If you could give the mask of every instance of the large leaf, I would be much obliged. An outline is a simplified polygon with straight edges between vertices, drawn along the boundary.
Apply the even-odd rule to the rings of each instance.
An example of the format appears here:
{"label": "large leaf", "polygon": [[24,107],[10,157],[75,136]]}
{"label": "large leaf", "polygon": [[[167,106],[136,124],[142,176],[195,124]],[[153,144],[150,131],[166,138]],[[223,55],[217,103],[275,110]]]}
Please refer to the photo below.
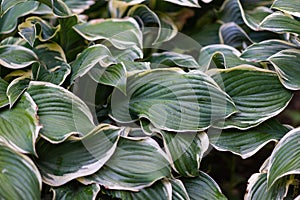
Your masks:
{"label": "large leaf", "polygon": [[299,90],[300,88],[300,81],[299,79],[300,69],[298,65],[300,62],[300,50],[298,49],[288,49],[279,52],[268,59],[273,65],[278,74],[281,81],[286,88],[293,90]]}
{"label": "large leaf", "polygon": [[29,0],[27,1],[21,2],[14,5],[2,16],[0,18],[0,33],[3,34],[7,34],[13,32],[16,27],[18,22],[18,18],[19,18],[28,14],[32,12],[38,8],[39,3],[37,1],[33,1]]}
{"label": "large leaf", "polygon": [[0,64],[8,68],[14,69],[18,69],[26,67],[35,62],[37,62],[38,59],[36,54],[31,50],[22,46],[14,45],[2,45],[4,46],[0,46]]}
{"label": "large leaf", "polygon": [[53,200],[72,200],[76,199],[85,200],[95,200],[97,195],[100,190],[100,186],[96,184],[87,185],[83,185],[75,181],[71,182],[70,182],[62,186],[54,188],[51,189],[53,193]]}
{"label": "large leaf", "polygon": [[7,88],[7,93],[6,93],[9,100],[10,108],[14,105],[16,101],[20,98],[23,93],[24,93],[28,86],[30,81],[30,79],[25,76],[14,79]]}
{"label": "large leaf", "polygon": [[297,128],[292,130],[283,137],[276,146],[271,155],[269,163],[268,182],[268,188],[269,188],[277,182],[275,181],[279,181],[285,176],[291,174],[300,174],[300,157],[298,156],[300,153],[300,144],[299,146],[300,138],[300,128]]}
{"label": "large leaf", "polygon": [[120,49],[126,49],[132,46],[138,46],[140,49],[142,45],[142,34],[140,30],[137,22],[132,18],[126,18],[124,19],[103,19],[93,20],[86,23],[77,24],[73,28],[83,37],[88,40],[93,41],[102,39],[107,40],[113,44],[116,47]]}
{"label": "large leaf", "polygon": [[158,69],[140,73],[133,74],[127,78],[127,97],[117,90],[113,92],[111,100],[111,114],[114,119],[120,122],[129,122],[138,120],[140,118],[147,118],[156,127],[164,130],[177,131],[197,131],[207,129],[216,120],[224,118],[236,111],[234,105],[229,97],[223,92],[219,88],[211,78],[205,74],[201,72],[186,73],[176,68],[170,69]]}
{"label": "large leaf", "polygon": [[244,50],[240,57],[248,61],[260,62],[261,61],[267,61],[267,59],[278,52],[282,50],[293,48],[296,48],[296,45],[293,44],[282,40],[277,40],[271,39],[273,40],[266,40],[259,43],[256,43],[250,46]]}
{"label": "large leaf", "polygon": [[209,143],[206,133],[176,133],[178,134],[172,132],[160,131],[160,134],[163,136],[165,149],[172,161],[172,166],[174,170],[183,176],[190,177],[194,177],[199,175],[200,162],[203,156],[204,152],[208,149]]}
{"label": "large leaf", "polygon": [[2,0],[1,2],[1,6],[0,11],[1,17],[6,12],[17,4],[20,3],[22,3],[28,0]]}
{"label": "large leaf", "polygon": [[287,0],[275,0],[272,5],[272,8],[275,9],[280,10],[284,12],[288,13],[295,16],[300,17],[300,3],[299,1]]}
{"label": "large leaf", "polygon": [[195,7],[200,7],[198,3],[198,0],[164,0],[175,4],[177,4],[182,6]]}
{"label": "large leaf", "polygon": [[184,185],[191,200],[226,200],[227,198],[222,194],[221,190],[215,181],[209,176],[205,173],[201,171],[200,170],[200,174],[198,177],[194,178],[186,178],[182,179],[182,181]]}
{"label": "large leaf", "polygon": [[211,72],[214,80],[222,87],[224,87],[225,92],[232,98],[238,110],[238,112],[226,119],[224,125],[223,122],[216,124],[217,127],[233,128],[232,127],[243,129],[249,129],[278,114],[285,108],[291,99],[292,94],[289,90],[285,89],[274,72],[246,65],[242,65],[230,69],[218,70],[214,70]]}
{"label": "large leaf", "polygon": [[115,150],[118,142],[121,129],[107,125],[99,125],[81,140],[73,139],[72,138],[60,144],[52,144],[44,140],[40,140],[37,144],[37,150],[38,158],[36,162],[40,170],[43,177],[43,181],[52,186],[59,186],[64,184],[69,181],[82,176],[90,175],[99,170],[107,161],[111,157]]}
{"label": "large leaf", "polygon": [[240,156],[244,159],[249,157],[253,155],[269,142],[274,141],[276,142],[284,136],[288,132],[287,128],[279,123],[275,120],[270,120],[263,123],[256,127],[243,131],[236,129],[231,129],[223,130],[221,134],[209,134],[209,138],[211,143],[217,150],[222,151],[229,151]]}
{"label": "large leaf", "polygon": [[225,0],[223,4],[219,11],[216,13],[218,17],[218,19],[225,23],[234,22],[237,24],[241,24],[243,23],[243,19],[242,18],[241,13],[238,2],[240,2],[237,0]]}
{"label": "large leaf", "polygon": [[6,94],[7,88],[9,84],[4,80],[1,77],[0,80],[0,108],[1,108],[9,104],[9,100],[7,95]]}
{"label": "large leaf", "polygon": [[1,170],[0,179],[1,184],[0,191],[0,199],[13,199],[17,200],[28,199],[40,199],[41,193],[42,182],[40,174],[38,170],[31,160],[27,157],[21,154],[15,152],[6,146],[2,143],[0,143],[0,172]]}
{"label": "large leaf", "polygon": [[141,189],[151,185],[156,181],[162,178],[170,175],[170,164],[166,155],[159,146],[154,140],[150,138],[146,139],[140,139],[120,138],[117,149],[114,154],[104,166],[97,172],[90,176],[85,177],[81,179],[82,182],[87,183],[97,183],[103,186],[108,189],[124,190],[137,191]]}
{"label": "large leaf", "polygon": [[50,83],[42,82],[38,82],[32,81],[29,86],[27,91],[32,97],[38,107],[38,114],[40,121],[40,123],[43,127],[40,132],[41,136],[50,141],[56,143],[60,142],[64,140],[71,135],[77,134],[81,135],[85,135],[93,129],[94,125],[91,113],[85,103],[72,93],[63,88]]}
{"label": "large leaf", "polygon": [[52,9],[53,14],[59,17],[67,17],[72,15],[72,13],[68,6],[65,4],[63,0],[37,0],[40,2],[46,5]]}
{"label": "large leaf", "polygon": [[16,106],[11,109],[0,112],[0,140],[3,141],[16,150],[23,153],[30,153],[35,154],[35,144],[40,128],[38,120],[36,116],[37,114],[37,107],[30,96],[26,92],[20,100]]}

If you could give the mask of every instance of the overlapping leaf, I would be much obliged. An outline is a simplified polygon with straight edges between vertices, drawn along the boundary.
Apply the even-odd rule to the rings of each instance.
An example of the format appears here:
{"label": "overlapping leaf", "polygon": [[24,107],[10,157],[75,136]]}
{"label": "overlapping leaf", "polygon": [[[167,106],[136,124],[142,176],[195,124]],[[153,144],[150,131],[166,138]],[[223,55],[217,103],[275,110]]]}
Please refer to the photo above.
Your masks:
{"label": "overlapping leaf", "polygon": [[9,84],[4,80],[1,77],[0,80],[0,108],[1,108],[9,104],[9,100],[7,95],[6,94],[7,88]]}
{"label": "overlapping leaf", "polygon": [[29,85],[30,79],[25,76],[14,79],[9,85],[8,85],[6,94],[9,100],[10,108],[12,107],[25,91]]}
{"label": "overlapping leaf", "polygon": [[274,9],[277,9],[285,12],[295,16],[298,17],[300,17],[300,5],[299,1],[287,0],[275,0],[272,5],[273,10]]}
{"label": "overlapping leaf", "polygon": [[195,7],[200,7],[197,0],[164,0],[175,4],[177,4],[182,6]]}

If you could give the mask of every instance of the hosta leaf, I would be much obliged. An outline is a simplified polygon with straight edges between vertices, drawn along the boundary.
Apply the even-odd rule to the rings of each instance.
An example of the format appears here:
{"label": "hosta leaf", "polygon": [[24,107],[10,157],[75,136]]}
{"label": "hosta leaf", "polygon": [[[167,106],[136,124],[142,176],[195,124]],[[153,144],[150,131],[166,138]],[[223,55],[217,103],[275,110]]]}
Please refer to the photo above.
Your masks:
{"label": "hosta leaf", "polygon": [[17,4],[20,3],[26,2],[28,0],[2,0],[1,3],[1,9],[0,7],[1,11],[0,9],[1,16],[11,8]]}
{"label": "hosta leaf", "polygon": [[16,150],[22,153],[30,153],[35,154],[35,142],[39,132],[40,128],[39,123],[37,117],[37,107],[30,96],[26,92],[20,100],[17,105],[10,109],[5,110],[0,113],[0,140],[3,141]]}
{"label": "hosta leaf", "polygon": [[198,5],[198,0],[164,0],[175,4],[177,4],[182,6],[195,7],[200,7],[199,3]]}
{"label": "hosta leaf", "polygon": [[46,5],[52,9],[53,14],[59,17],[67,17],[71,15],[72,15],[72,13],[70,9],[68,7],[64,2],[63,0],[37,0],[40,2]]}
{"label": "hosta leaf", "polygon": [[284,12],[288,13],[295,16],[300,17],[300,3],[299,1],[287,0],[275,0],[272,5],[272,8],[275,9],[280,10]]}
{"label": "hosta leaf", "polygon": [[269,163],[268,182],[268,187],[269,189],[272,185],[276,184],[276,181],[280,181],[284,176],[292,174],[300,174],[300,159],[298,155],[299,155],[300,151],[299,140],[300,142],[300,128],[297,128],[292,130],[283,137],[276,146],[271,155]]}
{"label": "hosta leaf", "polygon": [[142,189],[137,192],[128,191],[120,190],[106,190],[105,193],[115,198],[130,200],[149,200],[158,199],[171,200],[172,198],[172,193],[171,195],[172,187],[169,181],[158,181],[157,182],[152,185],[153,186],[147,187]]}
{"label": "hosta leaf", "polygon": [[73,199],[87,200],[96,199],[96,197],[98,193],[100,190],[100,186],[96,184],[87,185],[83,185],[75,181],[73,181],[62,186],[54,188],[51,189],[53,193],[53,200],[75,200]]}
{"label": "hosta leaf", "polygon": [[201,171],[200,170],[200,174],[198,177],[194,178],[186,178],[182,179],[182,181],[184,185],[191,200],[200,200],[204,199],[211,200],[226,200],[227,198],[222,194],[221,190],[215,181],[209,176],[205,173]]}
{"label": "hosta leaf", "polygon": [[[157,31],[159,31],[158,37],[156,39],[153,44],[157,44],[165,42],[170,40],[174,38],[176,35],[178,31],[178,29],[177,27],[171,18],[167,15],[163,13],[159,13],[159,17],[161,22],[161,28]],[[153,29],[150,28],[150,31],[153,30]],[[156,28],[154,28],[154,30],[156,30],[158,29]]]}
{"label": "hosta leaf", "polygon": [[241,53],[236,49],[230,46],[226,45],[219,44],[217,45],[209,45],[204,47],[200,50],[200,54],[198,60],[199,65],[201,70],[204,71],[208,70],[210,68],[217,68],[215,67],[222,68],[230,68],[243,64],[251,64],[245,60],[241,60],[239,57]]}
{"label": "hosta leaf", "polygon": [[16,27],[18,22],[18,18],[26,15],[29,14],[38,8],[39,3],[37,1],[33,1],[27,0],[29,1],[26,1],[18,3],[9,9],[4,15],[0,17],[0,33],[3,34],[7,34],[13,32]]}
{"label": "hosta leaf", "polygon": [[300,67],[299,69],[298,65],[300,62],[300,50],[298,49],[288,49],[279,52],[268,59],[273,65],[278,74],[281,81],[286,88],[293,90],[299,90],[300,88],[300,79],[299,81]]}
{"label": "hosta leaf", "polygon": [[66,77],[70,74],[71,68],[69,64],[67,63],[64,52],[60,46],[58,44],[54,43],[50,43],[46,44],[42,44],[37,46],[34,50],[37,55],[38,55],[39,61],[39,66],[37,63],[32,69],[33,79],[39,81],[45,81],[60,85],[65,81]]}
{"label": "hosta leaf", "polygon": [[273,141],[277,142],[281,138],[288,132],[287,128],[279,123],[275,120],[270,120],[263,123],[256,127],[243,131],[236,129],[232,129],[222,130],[222,134],[209,134],[209,138],[211,143],[217,150],[222,151],[229,151],[240,156],[245,159],[253,155],[269,142]]}
{"label": "hosta leaf", "polygon": [[190,200],[190,199],[186,190],[182,182],[178,179],[170,179],[170,181],[172,185],[172,200]]}
{"label": "hosta leaf", "polygon": [[0,172],[1,170],[0,179],[1,184],[0,191],[0,199],[13,199],[17,200],[26,199],[40,199],[41,193],[42,182],[40,174],[38,170],[31,160],[27,157],[21,154],[15,152],[11,149],[6,146],[2,143],[0,143]]}
{"label": "hosta leaf", "polygon": [[225,23],[234,22],[237,24],[242,24],[243,22],[239,5],[238,0],[225,0],[223,4],[219,11],[216,13],[218,17],[221,21]]}
{"label": "hosta leaf", "polygon": [[38,59],[36,54],[31,50],[22,46],[14,45],[2,45],[4,46],[0,46],[0,64],[4,66],[5,67],[13,69],[18,69],[26,67],[35,62],[37,62]]}
{"label": "hosta leaf", "polygon": [[71,9],[72,13],[79,14],[90,8],[90,6],[94,4],[95,2],[95,0],[63,0],[66,5]]}
{"label": "hosta leaf", "polygon": [[298,35],[300,34],[299,25],[300,27],[300,22],[288,16],[287,16],[280,12],[275,12],[265,18],[259,25],[260,28],[264,30],[272,31],[278,33],[294,33]]}
{"label": "hosta leaf", "polygon": [[22,46],[26,44],[26,41],[19,37],[8,37],[4,39],[0,42],[1,47],[2,46],[9,45],[17,45]]}
{"label": "hosta leaf", "polygon": [[191,55],[183,54],[172,52],[164,52],[162,53],[153,53],[150,58],[145,61],[147,61],[149,60],[151,64],[151,68],[153,69],[158,68],[162,68],[178,66],[184,68],[199,68],[199,64],[196,61]]}
{"label": "hosta leaf", "polygon": [[123,63],[120,63],[104,68],[98,65],[98,66],[91,69],[89,73],[90,77],[97,82],[107,85],[113,86],[119,89],[125,94],[126,94],[126,82],[127,78],[125,65]]}
{"label": "hosta leaf", "polygon": [[13,80],[9,85],[7,89],[7,93],[6,93],[9,100],[10,108],[11,108],[24,92],[27,88],[29,84],[30,80],[30,79],[25,77],[21,77]]}
{"label": "hosta leaf", "polygon": [[54,143],[60,142],[64,140],[71,135],[77,134],[81,135],[85,135],[93,129],[94,127],[92,116],[89,109],[83,101],[69,91],[63,88],[50,83],[45,82],[41,82],[31,81],[29,87],[27,91],[32,97],[38,107],[38,114],[40,121],[43,127],[40,132],[41,136],[50,141]]}
{"label": "hosta leaf", "polygon": [[100,67],[106,67],[116,62],[114,58],[112,56],[109,50],[106,46],[99,44],[98,45],[94,45],[84,50],[76,59],[72,64],[72,75],[71,80],[73,81],[79,77],[80,77],[86,74],[92,68],[97,65],[100,65]]}
{"label": "hosta leaf", "polygon": [[170,164],[168,160],[166,155],[154,140],[150,138],[146,139],[142,139],[138,140],[126,138],[120,138],[118,143],[118,147],[114,154],[104,166],[97,172],[90,176],[85,177],[81,179],[82,182],[87,183],[97,183],[103,186],[108,189],[124,190],[137,191],[141,189],[151,185],[156,181],[162,178],[170,175]]}
{"label": "hosta leaf", "polygon": [[244,50],[240,57],[248,61],[260,62],[261,61],[267,61],[268,58],[273,55],[282,50],[293,48],[296,48],[296,45],[293,44],[282,40],[277,40],[271,39],[273,40],[266,40],[259,43],[256,43],[250,46]]}
{"label": "hosta leaf", "polygon": [[133,6],[134,5],[139,4],[145,1],[146,0],[129,0],[131,1],[125,0],[109,0],[109,10],[112,17],[117,18],[121,18],[126,11],[129,6]]}
{"label": "hosta leaf", "polygon": [[222,119],[235,112],[235,108],[229,97],[219,89],[211,78],[202,72],[186,73],[176,68],[170,69],[158,69],[140,73],[133,74],[127,78],[127,97],[117,90],[113,92],[111,100],[111,114],[114,119],[120,122],[129,122],[138,120],[140,118],[147,118],[156,127],[164,130],[177,131],[194,131],[203,130],[207,128],[212,124],[214,120]]}
{"label": "hosta leaf", "polygon": [[265,173],[259,174],[261,173],[256,173],[252,175],[248,181],[247,192],[245,196],[245,200],[256,200],[260,199],[269,200],[280,199],[284,199],[285,196],[288,188],[287,186],[288,178],[286,177],[282,179],[281,179],[274,185],[270,188],[267,187],[267,174]]}
{"label": "hosta leaf", "polygon": [[6,94],[7,88],[9,84],[4,80],[1,77],[0,80],[0,108],[1,108],[9,104],[9,100],[7,95]]}
{"label": "hosta leaf", "polygon": [[120,49],[126,49],[130,47],[135,46],[141,48],[142,44],[142,34],[140,30],[137,22],[132,18],[126,18],[124,19],[101,19],[89,21],[90,22],[75,25],[74,28],[81,36],[88,40],[93,41],[102,39],[107,40],[113,44],[116,47]]}
{"label": "hosta leaf", "polygon": [[172,161],[172,166],[174,170],[183,176],[190,177],[194,177],[199,175],[200,162],[204,153],[208,149],[209,141],[206,133],[195,133],[197,134],[189,133],[176,133],[178,134],[172,132],[160,131],[160,133],[163,137],[165,149]]}
{"label": "hosta leaf", "polygon": [[71,139],[59,144],[52,144],[44,140],[40,140],[37,144],[37,149],[38,159],[35,159],[43,177],[43,181],[49,185],[56,186],[62,185],[69,181],[79,177],[92,174],[99,170],[107,161],[111,157],[115,150],[118,142],[121,129],[107,125],[99,125],[81,140],[73,140]]}
{"label": "hosta leaf", "polygon": [[[224,128],[233,128],[246,129],[253,127],[278,114],[285,108],[291,99],[292,93],[288,90],[286,90],[280,82],[276,74],[272,71],[261,69],[246,65],[242,65],[233,68],[221,70],[216,70],[212,71],[212,77],[219,85],[223,87],[226,92],[233,100],[236,106],[239,111],[225,120]],[[216,124],[217,127],[223,127],[222,121],[221,123]]]}
{"label": "hosta leaf", "polygon": [[[33,46],[36,38],[43,42],[49,40],[55,36],[58,31],[59,31],[60,27],[59,25],[56,27],[52,27],[49,23],[42,19],[38,17],[28,17],[25,22],[21,23],[18,27],[19,33],[31,46]],[[39,32],[36,31],[40,30],[39,31]]]}

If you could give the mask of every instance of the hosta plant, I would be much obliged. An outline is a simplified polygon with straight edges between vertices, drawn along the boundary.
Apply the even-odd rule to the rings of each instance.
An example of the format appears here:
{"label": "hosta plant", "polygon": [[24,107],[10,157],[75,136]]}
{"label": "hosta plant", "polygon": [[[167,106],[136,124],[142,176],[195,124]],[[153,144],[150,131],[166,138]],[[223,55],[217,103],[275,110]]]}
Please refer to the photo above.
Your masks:
{"label": "hosta plant", "polygon": [[106,1],[82,0],[1,0],[0,21],[0,199],[123,199],[127,200],[162,199],[174,200],[227,199],[225,192],[202,166],[205,157],[212,150],[227,151],[246,159],[254,155],[272,140],[276,144],[271,153],[258,172],[249,177],[246,191],[239,191],[247,199],[299,199],[300,147],[300,129],[280,122],[277,116],[285,110],[300,86],[300,39],[300,2],[290,0],[261,1],[243,0],[210,1],[186,0],[112,0]]}

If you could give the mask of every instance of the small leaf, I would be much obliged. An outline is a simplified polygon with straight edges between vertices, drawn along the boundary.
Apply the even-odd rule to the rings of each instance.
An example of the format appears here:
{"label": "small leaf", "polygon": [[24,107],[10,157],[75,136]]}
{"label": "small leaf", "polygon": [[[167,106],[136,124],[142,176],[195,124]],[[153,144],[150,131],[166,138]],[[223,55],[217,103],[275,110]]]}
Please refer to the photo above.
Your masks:
{"label": "small leaf", "polygon": [[218,19],[225,23],[233,22],[240,25],[241,24],[243,24],[243,20],[241,15],[241,11],[239,5],[239,0],[227,0],[226,2],[225,0],[222,6],[218,12],[217,10],[217,13]]}
{"label": "small leaf", "polygon": [[182,179],[182,181],[184,185],[191,200],[209,199],[210,200],[226,200],[227,198],[222,194],[221,190],[215,181],[209,176],[205,173],[201,171],[200,170],[200,174],[198,177],[194,178],[186,178]]}
{"label": "small leaf", "polygon": [[110,13],[113,18],[121,18],[126,11],[129,6],[134,6],[132,5],[140,4],[146,0],[129,0],[131,1],[123,0],[109,0],[109,6],[108,6]]}
{"label": "small leaf", "polygon": [[83,101],[69,91],[59,86],[47,82],[43,82],[31,81],[27,91],[31,96],[37,105],[38,107],[38,114],[40,121],[43,127],[40,132],[41,136],[53,143],[57,143],[61,142],[70,136],[77,134],[81,135],[85,135],[91,131],[94,127],[93,119],[89,109]]}
{"label": "small leaf", "polygon": [[299,1],[287,0],[275,0],[272,5],[272,8],[275,9],[280,10],[284,12],[288,13],[297,17],[300,17],[300,3]]}
{"label": "small leaf", "polygon": [[90,8],[90,6],[92,6],[95,2],[95,0],[64,0],[64,2],[69,8],[70,10],[71,8],[72,13],[79,14]]}
{"label": "small leaf", "polygon": [[138,140],[126,138],[120,138],[117,149],[114,154],[104,166],[97,172],[90,176],[84,177],[79,180],[86,184],[93,183],[97,183],[103,186],[108,189],[123,190],[137,191],[143,188],[147,187],[151,185],[158,180],[165,177],[169,176],[171,172],[170,165],[166,155],[155,141],[151,138]]}
{"label": "small leaf", "polygon": [[24,68],[30,65],[38,60],[37,55],[31,50],[22,46],[14,45],[3,45],[5,46],[0,46],[0,64],[7,68],[16,69]]}
{"label": "small leaf", "polygon": [[200,5],[198,4],[198,0],[165,0],[165,1],[180,5],[181,6],[196,7],[198,7],[199,9]]}
{"label": "small leaf", "polygon": [[190,200],[190,199],[187,192],[185,187],[182,182],[178,179],[170,179],[170,183],[172,184],[172,200]]}
{"label": "small leaf", "polygon": [[13,107],[13,106],[15,103],[21,96],[24,93],[28,86],[30,81],[30,79],[25,76],[14,79],[11,83],[10,83],[7,89],[6,95],[7,94],[9,100],[10,108]]}
{"label": "small leaf", "polygon": [[60,0],[37,0],[40,2],[46,5],[52,9],[53,14],[59,17],[67,17],[71,15],[72,15],[72,13],[71,11],[65,3],[64,1]]}
{"label": "small leaf", "polygon": [[9,84],[4,80],[0,77],[0,108],[7,106],[9,104],[9,100],[7,94],[6,95],[7,88]]}
{"label": "small leaf", "polygon": [[0,197],[3,199],[13,199],[17,200],[26,199],[41,199],[41,194],[42,182],[40,174],[38,170],[31,160],[27,157],[21,154],[15,152],[6,146],[2,143],[0,143],[0,180],[1,184],[0,191]]}
{"label": "small leaf", "polygon": [[0,9],[1,16],[6,13],[6,12],[17,4],[20,3],[26,2],[26,0],[2,0],[1,3],[1,9],[0,7],[1,11]]}

